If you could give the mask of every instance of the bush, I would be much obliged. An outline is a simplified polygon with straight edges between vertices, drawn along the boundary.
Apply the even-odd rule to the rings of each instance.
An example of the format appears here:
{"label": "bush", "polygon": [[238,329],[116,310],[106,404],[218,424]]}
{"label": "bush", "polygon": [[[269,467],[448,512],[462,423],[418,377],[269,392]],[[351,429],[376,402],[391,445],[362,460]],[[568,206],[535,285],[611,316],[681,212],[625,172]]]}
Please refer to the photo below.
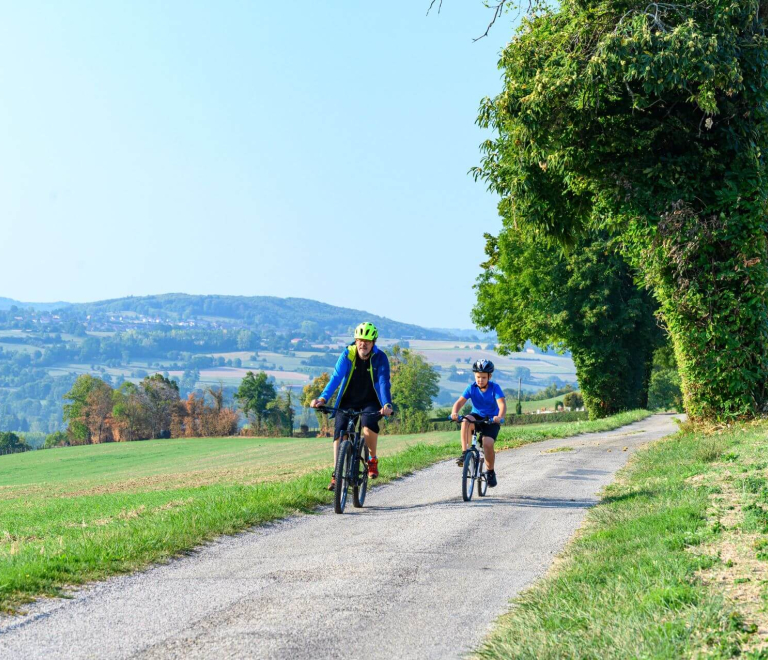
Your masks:
{"label": "bush", "polygon": [[57,447],[69,446],[69,437],[67,433],[63,431],[57,431],[48,435],[45,440],[44,447],[46,449],[50,448]]}

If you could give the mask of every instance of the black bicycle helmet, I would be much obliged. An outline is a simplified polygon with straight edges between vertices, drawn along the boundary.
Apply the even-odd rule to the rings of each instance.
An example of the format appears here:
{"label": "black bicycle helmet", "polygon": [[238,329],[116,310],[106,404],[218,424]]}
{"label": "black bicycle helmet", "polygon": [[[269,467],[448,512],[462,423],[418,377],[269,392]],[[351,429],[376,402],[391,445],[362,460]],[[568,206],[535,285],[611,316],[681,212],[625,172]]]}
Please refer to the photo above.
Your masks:
{"label": "black bicycle helmet", "polygon": [[494,369],[494,364],[490,360],[480,359],[473,364],[472,370],[473,372],[488,373],[488,374],[493,373]]}

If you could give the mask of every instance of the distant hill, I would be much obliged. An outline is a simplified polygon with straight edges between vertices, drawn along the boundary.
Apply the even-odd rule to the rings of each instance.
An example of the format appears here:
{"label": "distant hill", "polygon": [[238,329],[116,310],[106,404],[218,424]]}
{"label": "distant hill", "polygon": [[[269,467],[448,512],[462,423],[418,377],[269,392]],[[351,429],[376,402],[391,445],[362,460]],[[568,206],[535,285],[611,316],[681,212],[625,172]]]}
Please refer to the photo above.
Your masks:
{"label": "distant hill", "polygon": [[21,308],[32,308],[39,311],[51,311],[55,309],[59,309],[69,307],[71,303],[63,302],[44,303],[24,302],[15,300],[10,298],[0,297],[0,310],[7,310],[14,306]]}
{"label": "distant hill", "polygon": [[359,310],[339,307],[308,299],[261,296],[191,295],[174,293],[150,296],[132,297],[69,305],[68,312],[85,315],[91,315],[92,319],[109,315],[133,314],[170,321],[217,320],[228,325],[251,327],[270,327],[279,332],[294,331],[300,329],[303,322],[315,322],[321,330],[333,333],[346,334],[364,319],[373,322],[384,337],[431,339],[442,339],[450,337],[449,333],[400,322]]}

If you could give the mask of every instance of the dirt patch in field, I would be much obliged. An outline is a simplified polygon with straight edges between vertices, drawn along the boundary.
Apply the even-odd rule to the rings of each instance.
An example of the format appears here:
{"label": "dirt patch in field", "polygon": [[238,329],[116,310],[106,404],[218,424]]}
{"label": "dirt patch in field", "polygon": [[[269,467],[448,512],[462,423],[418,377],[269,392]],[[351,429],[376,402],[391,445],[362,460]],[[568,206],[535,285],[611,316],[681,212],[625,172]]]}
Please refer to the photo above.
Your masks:
{"label": "dirt patch in field", "polygon": [[691,551],[701,555],[717,556],[720,560],[711,567],[699,572],[698,576],[704,584],[716,589],[744,618],[746,624],[757,627],[750,641],[741,648],[742,653],[768,649],[768,614],[765,607],[766,584],[768,584],[768,561],[758,558],[757,548],[765,541],[765,535],[745,532],[742,526],[744,522],[744,501],[742,495],[736,487],[736,479],[728,469],[718,474],[696,475],[688,480],[691,486],[716,486],[720,492],[710,495],[711,506],[708,517],[712,525],[722,526],[722,530],[715,542],[695,547]]}

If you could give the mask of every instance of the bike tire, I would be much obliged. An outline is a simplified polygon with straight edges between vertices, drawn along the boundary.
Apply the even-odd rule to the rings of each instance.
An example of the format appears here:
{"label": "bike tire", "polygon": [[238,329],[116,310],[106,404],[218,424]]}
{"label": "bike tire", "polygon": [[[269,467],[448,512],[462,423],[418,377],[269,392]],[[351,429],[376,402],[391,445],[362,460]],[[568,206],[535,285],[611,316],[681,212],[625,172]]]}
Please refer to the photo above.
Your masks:
{"label": "bike tire", "polygon": [[352,459],[352,443],[348,440],[344,440],[339,446],[336,470],[336,485],[334,493],[334,509],[337,514],[343,514],[345,508],[349,486],[349,478]]}
{"label": "bike tire", "polygon": [[476,458],[473,452],[469,452],[465,457],[462,476],[462,496],[464,501],[470,501],[473,495],[475,479],[475,470]]}
{"label": "bike tire", "polygon": [[[368,476],[368,468],[367,463],[369,456],[369,451],[366,445],[364,446],[362,456],[357,460],[358,478],[357,482],[353,488],[353,506],[356,508],[362,508],[364,503],[367,492]],[[362,467],[362,476],[360,476],[360,470]]]}
{"label": "bike tire", "polygon": [[479,472],[478,479],[478,495],[483,498],[486,495],[488,487],[487,477],[485,473],[481,468]]}

